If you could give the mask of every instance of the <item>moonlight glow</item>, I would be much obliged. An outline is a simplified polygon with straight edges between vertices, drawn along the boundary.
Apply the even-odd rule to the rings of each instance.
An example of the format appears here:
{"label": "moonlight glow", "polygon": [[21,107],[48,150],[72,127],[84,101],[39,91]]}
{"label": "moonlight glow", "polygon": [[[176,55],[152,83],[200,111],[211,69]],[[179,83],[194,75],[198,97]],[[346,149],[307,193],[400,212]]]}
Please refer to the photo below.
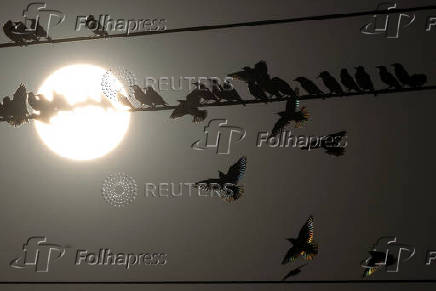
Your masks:
{"label": "moonlight glow", "polygon": [[[130,113],[123,111],[119,104],[114,104],[115,108],[106,108],[96,105],[77,106],[73,111],[66,111],[60,112],[53,116],[48,124],[35,120],[35,127],[40,137],[49,148],[60,156],[76,160],[89,160],[104,156],[119,145],[128,129],[130,117]],[[72,105],[92,100],[100,103],[101,98],[106,98],[101,91],[101,80],[106,70],[100,67],[92,65],[73,65],[64,67],[56,71],[46,79],[38,90],[38,94],[43,94],[48,100],[52,100],[54,91],[65,96],[68,103]],[[126,93],[121,86],[121,93]]]}

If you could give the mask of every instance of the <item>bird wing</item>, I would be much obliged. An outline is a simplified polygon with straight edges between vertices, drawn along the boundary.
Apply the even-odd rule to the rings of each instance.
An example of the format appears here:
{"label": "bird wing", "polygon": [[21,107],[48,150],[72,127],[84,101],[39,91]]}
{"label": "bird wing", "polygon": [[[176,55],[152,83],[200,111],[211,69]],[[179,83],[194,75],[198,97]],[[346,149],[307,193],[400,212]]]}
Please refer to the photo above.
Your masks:
{"label": "bird wing", "polygon": [[186,101],[179,101],[180,103],[173,111],[171,115],[170,116],[171,119],[176,119],[182,117],[187,114],[186,109],[184,105],[184,102]]}
{"label": "bird wing", "polygon": [[290,262],[294,262],[301,253],[301,252],[296,246],[292,246],[287,252],[281,263],[281,264],[285,264]]}
{"label": "bird wing", "polygon": [[282,117],[274,124],[274,125],[273,129],[272,129],[270,137],[274,137],[278,135],[284,131],[290,124],[290,120],[288,118]]}
{"label": "bird wing", "polygon": [[215,178],[211,178],[209,179],[203,180],[195,183],[194,186],[199,188],[199,189],[207,191],[212,190],[213,186],[216,185],[221,185],[223,180]]}
{"label": "bird wing", "polygon": [[376,267],[365,268],[363,275],[363,277],[367,277],[372,275],[373,274],[378,270],[380,269],[380,266],[374,266]]}
{"label": "bird wing", "polygon": [[27,99],[27,95],[25,86],[22,84],[21,83],[19,87],[13,95],[13,101],[22,104],[20,105],[25,105]]}
{"label": "bird wing", "polygon": [[234,164],[229,168],[227,175],[229,178],[229,180],[233,182],[233,180],[235,185],[243,176],[246,170],[247,158],[244,156],[243,156]]}
{"label": "bird wing", "polygon": [[306,222],[301,229],[299,233],[298,240],[300,241],[304,241],[304,242],[309,244],[313,242],[314,232],[314,218],[311,214],[307,220]]}

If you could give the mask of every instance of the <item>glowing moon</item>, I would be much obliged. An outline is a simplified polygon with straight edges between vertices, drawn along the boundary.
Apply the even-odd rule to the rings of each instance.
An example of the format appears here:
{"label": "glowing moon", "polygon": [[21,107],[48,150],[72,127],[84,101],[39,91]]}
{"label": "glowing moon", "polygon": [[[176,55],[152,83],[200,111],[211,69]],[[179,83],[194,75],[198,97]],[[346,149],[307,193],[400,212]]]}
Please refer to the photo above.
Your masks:
{"label": "glowing moon", "polygon": [[[102,107],[97,104],[105,97],[102,92],[101,85],[102,78],[107,70],[94,65],[80,64],[63,67],[53,73],[46,79],[38,90],[38,94],[43,94],[47,100],[53,100],[53,91],[64,96],[70,105],[77,105],[73,110],[59,112],[51,118],[49,123],[38,121],[34,123],[38,134],[45,144],[54,152],[60,156],[75,160],[92,160],[103,156],[115,149],[122,141],[129,127],[130,113],[123,110],[119,104],[113,104],[115,107]],[[96,101],[94,105],[77,106],[78,102],[84,104],[87,100]],[[126,94],[124,88],[120,87],[121,93]]]}

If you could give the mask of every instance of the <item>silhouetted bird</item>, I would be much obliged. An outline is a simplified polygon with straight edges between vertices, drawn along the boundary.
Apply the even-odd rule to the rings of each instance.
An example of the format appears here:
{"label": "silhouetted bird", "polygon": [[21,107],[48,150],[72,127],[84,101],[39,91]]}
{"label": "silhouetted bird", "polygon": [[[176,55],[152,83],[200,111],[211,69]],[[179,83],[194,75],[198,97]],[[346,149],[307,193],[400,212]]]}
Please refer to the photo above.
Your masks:
{"label": "silhouetted bird", "polygon": [[378,66],[376,67],[380,70],[379,71],[380,78],[382,82],[388,85],[388,89],[392,88],[393,87],[397,89],[403,88],[402,87],[395,77],[387,70],[386,66]]}
{"label": "silhouetted bird", "polygon": [[150,95],[146,95],[146,93],[137,85],[133,85],[132,87],[134,91],[134,98],[142,104],[140,105],[146,105],[150,107],[154,107],[153,104],[153,100]]}
{"label": "silhouetted bird", "polygon": [[27,41],[35,41],[37,40],[36,35],[28,31],[27,28],[24,23],[20,22],[13,22],[9,20],[3,26],[3,30],[6,36],[14,42],[20,45],[21,46],[26,45]]}
{"label": "silhouetted bird", "polygon": [[35,116],[35,119],[39,120],[43,122],[48,123],[50,122],[50,118],[57,112],[56,107],[54,103],[48,100],[41,94],[34,95],[34,93],[33,92],[29,92],[28,97],[28,102],[29,104],[34,110],[39,111],[39,114]]}
{"label": "silhouetted bird", "polygon": [[131,109],[136,109],[129,100],[128,98],[119,92],[117,92],[116,98],[117,96],[117,101],[122,105],[130,108]]}
{"label": "silhouetted bird", "polygon": [[86,19],[85,24],[88,29],[92,30],[95,35],[98,36],[108,36],[108,33],[103,26],[99,21],[98,19],[97,21],[93,15],[89,15]]}
{"label": "silhouetted bird", "polygon": [[270,137],[276,136],[280,134],[285,130],[286,130],[293,120],[295,123],[295,127],[299,127],[303,122],[308,120],[309,114],[303,106],[300,111],[296,111],[297,107],[297,102],[295,98],[288,98],[285,111],[276,113],[281,117],[275,124],[272,130]]}
{"label": "silhouetted bird", "polygon": [[342,88],[335,78],[333,76],[332,77],[328,71],[324,71],[319,74],[320,79],[321,77],[323,81],[325,86],[329,89],[331,94],[334,94],[343,95],[344,93]]}
{"label": "silhouetted bird", "polygon": [[296,268],[291,270],[288,274],[284,276],[282,280],[284,281],[290,277],[298,275],[300,272],[301,274],[301,270],[304,266],[308,265],[306,264],[308,263],[301,265]]}
{"label": "silhouetted bird", "polygon": [[247,66],[245,66],[242,71],[240,71],[228,74],[228,76],[241,81],[248,83],[252,82],[256,82],[258,78],[257,77],[256,71],[254,69]]}
{"label": "silhouetted bird", "polygon": [[174,110],[171,115],[170,118],[172,119],[176,119],[182,117],[186,115],[192,115],[193,117],[193,122],[198,123],[206,119],[207,115],[207,111],[205,110],[199,110],[198,107],[201,103],[200,104],[201,97],[197,93],[193,93],[191,92],[186,96],[186,100],[178,100],[179,104]]}
{"label": "silhouetted bird", "polygon": [[[356,69],[355,78],[357,83],[361,89],[367,91],[367,90],[373,92],[374,90],[374,86],[371,80],[370,76],[365,70],[363,66],[359,66],[354,68]],[[376,95],[376,93],[373,94]]]}
{"label": "silhouetted bird", "polygon": [[25,86],[21,83],[19,87],[14,94],[9,106],[10,107],[9,112],[10,116],[9,123],[14,126],[18,126],[28,121],[29,114],[27,108],[27,94]]}
{"label": "silhouetted bird", "polygon": [[194,82],[193,85],[194,85],[198,88],[195,88],[192,92],[195,94],[199,94],[204,101],[219,101],[220,99],[212,93],[212,92],[207,86],[202,83],[198,82]]}
{"label": "silhouetted bird", "polygon": [[12,116],[11,111],[12,113],[11,102],[10,97],[7,96],[3,98],[2,103],[0,107],[0,117],[1,115],[4,119],[6,121],[10,120]]}
{"label": "silhouetted bird", "polygon": [[260,84],[269,80],[270,80],[270,77],[268,73],[268,68],[266,62],[262,60],[255,64],[254,71],[255,69],[256,77],[256,81]]}
{"label": "silhouetted bird", "polygon": [[361,266],[365,269],[363,273],[363,277],[367,277],[372,275],[383,266],[387,267],[393,265],[396,261],[396,257],[391,254],[386,255],[386,253],[379,251],[371,250],[370,252],[369,250],[370,257],[364,260],[361,264]]}
{"label": "silhouetted bird", "polygon": [[308,94],[313,95],[324,95],[324,93],[310,80],[304,77],[299,77],[294,80],[295,81],[299,82],[302,88],[307,91]]}
{"label": "silhouetted bird", "polygon": [[146,92],[145,93],[146,97],[150,99],[153,105],[153,107],[158,106],[164,106],[168,105],[164,100],[161,95],[154,90],[151,86],[149,86],[145,88]]}
{"label": "silhouetted bird", "polygon": [[324,136],[316,140],[311,141],[311,143],[306,146],[300,148],[303,150],[307,150],[323,148],[327,154],[336,156],[340,156],[344,155],[345,151],[345,146],[341,145],[342,140],[345,136],[346,135],[346,131],[341,131],[336,133]]}
{"label": "silhouetted bird", "polygon": [[358,86],[353,78],[345,68],[343,69],[342,69],[340,74],[341,82],[347,89],[349,91],[354,90],[357,92],[361,92],[361,90]]}
{"label": "silhouetted bird", "polygon": [[[220,192],[220,197],[229,202],[239,199],[242,195],[244,191],[244,187],[238,184],[240,180],[243,176],[245,174],[247,162],[247,158],[243,155],[236,163],[231,166],[226,174],[218,170],[219,178],[214,178],[205,180],[195,183],[195,186],[203,190],[216,190]],[[216,188],[218,185],[219,189]]]}
{"label": "silhouetted bird", "polygon": [[423,74],[415,74],[410,77],[410,86],[414,88],[418,87],[422,87],[427,81],[427,76]]}
{"label": "silhouetted bird", "polygon": [[272,83],[275,88],[282,94],[286,95],[290,97],[297,98],[297,94],[296,93],[287,82],[278,77],[273,77],[271,80]]}
{"label": "silhouetted bird", "polygon": [[254,82],[249,82],[248,84],[248,88],[251,95],[256,99],[264,101],[266,104],[268,100],[268,96],[265,93],[261,87]]}
{"label": "silhouetted bird", "polygon": [[398,63],[395,63],[391,65],[394,67],[394,71],[395,75],[399,81],[403,84],[403,86],[407,85],[410,86],[410,76],[409,74],[402,65]]}
{"label": "silhouetted bird", "polygon": [[318,244],[314,240],[314,219],[312,215],[310,215],[303,227],[301,229],[297,238],[296,239],[292,238],[286,239],[292,243],[292,247],[288,251],[282,261],[282,265],[290,262],[294,262],[300,255],[307,260],[312,260],[314,256],[318,254]]}
{"label": "silhouetted bird", "polygon": [[242,102],[242,105],[245,106],[247,105],[243,103],[243,100],[239,94],[230,83],[226,82],[223,82],[222,87],[223,91],[222,92],[225,97],[225,99],[231,101]]}

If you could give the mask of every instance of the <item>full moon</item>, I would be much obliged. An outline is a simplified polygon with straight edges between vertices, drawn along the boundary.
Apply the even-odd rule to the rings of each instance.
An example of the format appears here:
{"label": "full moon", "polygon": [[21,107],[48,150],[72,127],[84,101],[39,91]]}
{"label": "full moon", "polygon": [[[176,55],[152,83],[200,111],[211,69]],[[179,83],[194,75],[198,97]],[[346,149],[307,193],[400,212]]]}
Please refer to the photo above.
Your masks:
{"label": "full moon", "polygon": [[[121,105],[108,100],[103,100],[104,96],[102,90],[102,77],[108,71],[99,66],[84,64],[78,64],[63,67],[53,73],[46,79],[38,90],[38,94],[42,94],[47,100],[53,100],[53,94],[59,94],[64,96],[69,105],[75,106],[71,111],[60,111],[50,118],[48,123],[36,120],[34,123],[38,134],[45,144],[54,152],[62,157],[74,160],[90,160],[105,156],[119,145],[123,139],[129,127],[130,115]],[[114,106],[99,106],[100,101],[104,101]],[[120,92],[126,94],[125,90],[121,85]],[[122,84],[117,80],[119,86]]]}

